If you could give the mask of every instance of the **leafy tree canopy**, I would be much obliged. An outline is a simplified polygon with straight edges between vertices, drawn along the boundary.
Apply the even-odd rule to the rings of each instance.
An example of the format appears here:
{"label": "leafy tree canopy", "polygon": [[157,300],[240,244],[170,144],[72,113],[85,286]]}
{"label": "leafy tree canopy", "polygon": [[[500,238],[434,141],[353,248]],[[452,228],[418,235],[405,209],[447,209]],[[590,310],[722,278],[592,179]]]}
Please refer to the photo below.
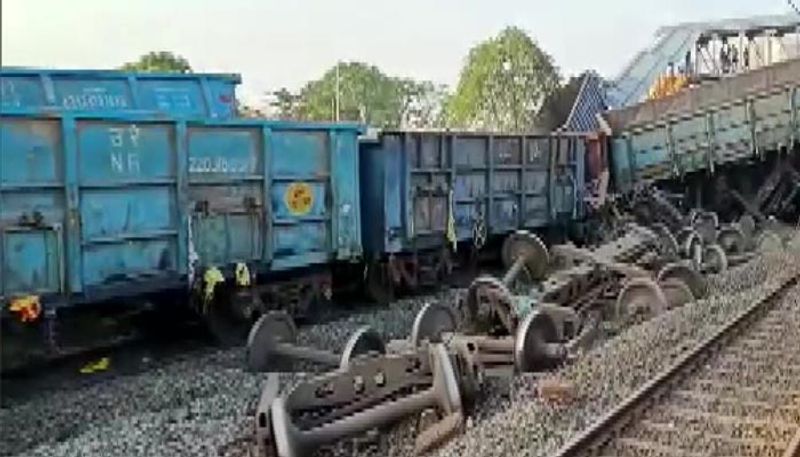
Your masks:
{"label": "leafy tree canopy", "polygon": [[[359,122],[381,127],[430,127],[443,121],[442,107],[446,94],[445,89],[430,82],[388,76],[375,66],[359,62],[339,63],[338,70],[338,105],[339,120]],[[279,117],[286,119],[301,119],[323,121],[336,120],[337,69],[335,65],[323,74],[321,78],[308,83],[296,93],[284,88],[272,92],[270,105]]]}
{"label": "leafy tree canopy", "polygon": [[537,44],[521,29],[509,26],[498,35],[479,44],[470,50],[460,76],[457,88],[447,107],[450,124],[463,128],[508,131],[522,131],[532,127],[545,100],[559,88],[560,78],[558,70],[554,65],[551,57],[539,48]]}
{"label": "leafy tree canopy", "polygon": [[149,72],[163,72],[186,73],[192,73],[191,67],[186,59],[170,52],[162,51],[157,52],[150,52],[141,56],[137,61],[126,63],[121,66],[122,70],[130,71]]}
{"label": "leafy tree canopy", "polygon": [[[378,126],[385,126],[393,124],[400,109],[397,88],[392,79],[382,73],[376,66],[355,62],[339,64],[339,120],[356,121]],[[304,116],[313,120],[329,120],[335,118],[336,102],[336,67],[330,69],[318,80],[309,83],[300,91]]]}

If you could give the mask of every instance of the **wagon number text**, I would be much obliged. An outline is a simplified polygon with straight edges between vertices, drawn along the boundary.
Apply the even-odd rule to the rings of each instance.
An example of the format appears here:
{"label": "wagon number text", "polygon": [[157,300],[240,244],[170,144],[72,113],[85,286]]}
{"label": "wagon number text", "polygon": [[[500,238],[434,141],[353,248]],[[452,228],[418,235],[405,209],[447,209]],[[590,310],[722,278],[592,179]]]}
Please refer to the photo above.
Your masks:
{"label": "wagon number text", "polygon": [[82,94],[70,94],[63,97],[62,102],[63,107],[67,109],[119,108],[128,108],[128,101],[124,95],[96,93]]}
{"label": "wagon number text", "polygon": [[222,156],[214,156],[210,157],[189,157],[189,173],[247,173],[250,167],[250,161],[246,159],[233,159]]}

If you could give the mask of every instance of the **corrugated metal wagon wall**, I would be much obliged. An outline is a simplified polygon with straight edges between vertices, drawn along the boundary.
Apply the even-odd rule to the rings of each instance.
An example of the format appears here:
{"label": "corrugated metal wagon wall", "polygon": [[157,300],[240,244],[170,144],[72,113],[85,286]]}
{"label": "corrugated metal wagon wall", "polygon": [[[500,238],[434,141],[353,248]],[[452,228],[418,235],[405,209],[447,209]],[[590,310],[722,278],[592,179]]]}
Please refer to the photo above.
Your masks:
{"label": "corrugated metal wagon wall", "polygon": [[57,111],[93,113],[151,112],[171,116],[224,119],[236,116],[236,104],[235,87],[242,81],[238,75],[222,74],[135,73],[109,70],[60,70],[2,67],[0,71],[0,105],[4,112],[21,111]]}
{"label": "corrugated metal wagon wall", "polygon": [[183,121],[131,116],[18,115],[0,117],[0,272],[3,298],[26,293],[46,295],[64,300],[77,296],[86,301],[187,285],[187,277],[196,268],[247,263],[255,272],[268,273],[332,261],[357,259],[361,252],[357,163],[357,126],[303,124],[257,121]]}
{"label": "corrugated metal wagon wall", "polygon": [[499,135],[461,132],[409,131],[384,131],[375,142],[364,143],[361,152],[361,176],[365,223],[365,249],[373,253],[389,253],[441,246],[447,242],[448,219],[452,217],[457,241],[472,241],[482,229],[487,236],[504,234],[520,228],[541,228],[560,220],[575,220],[582,216],[585,140],[582,135]]}
{"label": "corrugated metal wagon wall", "polygon": [[3,117],[0,126],[0,220],[2,224],[3,295],[22,293],[99,293],[119,294],[133,282],[141,282],[135,288],[164,287],[164,282],[174,281],[183,272],[179,260],[179,209],[177,203],[178,178],[175,131],[170,124],[161,122],[132,123],[101,119]]}
{"label": "corrugated metal wagon wall", "polygon": [[613,168],[618,191],[630,191],[637,183],[667,180],[702,170],[713,172],[717,166],[757,159],[766,152],[793,146],[800,134],[800,96],[797,91],[800,80],[800,60],[792,60],[719,81],[706,83],[669,97],[606,113],[606,117],[614,131],[613,148]]}

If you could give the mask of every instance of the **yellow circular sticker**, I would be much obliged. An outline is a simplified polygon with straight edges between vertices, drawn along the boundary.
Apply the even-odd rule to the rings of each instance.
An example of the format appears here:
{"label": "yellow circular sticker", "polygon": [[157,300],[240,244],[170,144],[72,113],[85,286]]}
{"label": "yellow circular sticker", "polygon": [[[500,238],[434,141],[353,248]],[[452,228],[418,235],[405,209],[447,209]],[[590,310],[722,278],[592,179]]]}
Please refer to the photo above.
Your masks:
{"label": "yellow circular sticker", "polygon": [[313,189],[308,183],[302,182],[292,182],[286,189],[284,197],[285,203],[290,213],[294,215],[304,215],[310,213],[314,199]]}

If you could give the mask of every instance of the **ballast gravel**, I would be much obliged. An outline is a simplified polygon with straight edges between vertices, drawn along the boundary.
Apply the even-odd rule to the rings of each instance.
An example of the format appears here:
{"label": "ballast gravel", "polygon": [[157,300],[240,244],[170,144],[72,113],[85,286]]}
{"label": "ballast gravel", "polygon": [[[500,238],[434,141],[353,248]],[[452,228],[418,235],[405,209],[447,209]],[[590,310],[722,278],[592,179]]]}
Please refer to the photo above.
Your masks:
{"label": "ballast gravel", "polygon": [[[57,385],[21,399],[4,398],[0,416],[0,456],[96,457],[117,456],[248,456],[252,412],[266,375],[243,371],[243,349],[221,351],[197,350],[146,372],[115,377],[83,387],[60,389]],[[627,330],[597,346],[575,362],[553,373],[520,375],[510,379],[488,379],[463,433],[433,453],[441,457],[470,456],[547,456],[676,358],[680,353],[716,329],[736,313],[778,286],[782,279],[800,270],[800,244],[796,240],[782,252],[768,252],[709,280],[710,296],[669,312]],[[361,325],[370,325],[387,339],[407,337],[416,314],[425,301],[442,300],[453,303],[460,292],[451,290],[433,295],[402,300],[371,312],[361,312],[332,322],[301,328],[298,342],[320,348],[340,348],[350,334]],[[414,440],[420,428],[420,417],[411,417],[388,429],[339,443],[317,455],[413,456]],[[537,381],[545,376],[574,384],[576,400],[558,406],[544,402],[536,396]],[[293,384],[308,374],[284,374],[281,379],[284,385]]]}
{"label": "ballast gravel", "polygon": [[[247,455],[247,444],[252,428],[251,415],[266,375],[249,373],[243,369],[244,349],[230,350],[199,350],[183,355],[179,359],[141,373],[127,376],[116,376],[81,387],[60,389],[55,379],[53,387],[27,395],[23,399],[4,398],[0,416],[0,456],[79,457],[140,456],[145,457]],[[299,328],[298,342],[320,348],[341,348],[349,335],[362,325],[369,325],[388,339],[405,337],[410,331],[416,313],[426,301],[455,299],[455,291],[446,291],[431,295],[401,300],[390,305],[323,324]],[[295,382],[301,374],[285,374],[281,379],[286,383]]]}

